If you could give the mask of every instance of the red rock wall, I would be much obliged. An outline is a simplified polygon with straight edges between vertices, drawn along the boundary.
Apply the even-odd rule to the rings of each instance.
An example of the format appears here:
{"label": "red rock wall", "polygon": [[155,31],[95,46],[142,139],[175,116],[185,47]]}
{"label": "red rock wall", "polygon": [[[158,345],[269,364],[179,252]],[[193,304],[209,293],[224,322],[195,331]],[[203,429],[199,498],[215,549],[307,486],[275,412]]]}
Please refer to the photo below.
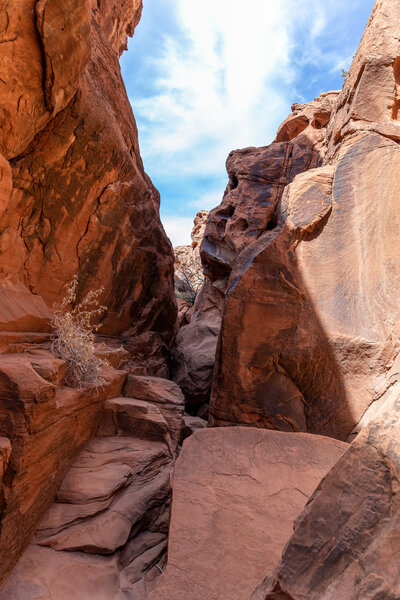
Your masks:
{"label": "red rock wall", "polygon": [[[120,73],[118,58],[140,16],[141,3],[137,0],[91,2],[76,0],[61,3],[55,0],[8,3],[0,16],[1,105],[0,152],[11,164],[13,185],[9,201],[5,194],[0,197],[0,276],[27,285],[33,293],[41,295],[49,306],[61,298],[65,284],[78,274],[80,298],[90,289],[104,287],[100,302],[108,307],[101,331],[107,334],[117,334],[135,324],[135,333],[151,330],[158,332],[168,344],[174,332],[176,309],[173,294],[173,258],[172,249],[159,220],[159,195],[144,171],[139,151],[136,125]],[[2,182],[7,176],[7,163],[2,162]]]}

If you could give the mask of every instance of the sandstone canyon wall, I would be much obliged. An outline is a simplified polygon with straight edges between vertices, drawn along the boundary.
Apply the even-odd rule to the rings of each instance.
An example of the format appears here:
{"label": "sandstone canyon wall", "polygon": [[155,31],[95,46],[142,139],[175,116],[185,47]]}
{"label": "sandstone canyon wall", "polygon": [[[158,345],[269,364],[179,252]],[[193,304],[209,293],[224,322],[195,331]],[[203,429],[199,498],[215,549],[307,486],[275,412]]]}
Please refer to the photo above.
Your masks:
{"label": "sandstone canyon wall", "polygon": [[41,295],[49,306],[62,298],[65,285],[77,274],[79,278],[79,300],[91,289],[103,287],[101,303],[109,308],[103,319],[102,334],[117,334],[133,326],[137,334],[153,329],[169,344],[173,335],[176,310],[172,293],[173,259],[172,251],[159,220],[159,195],[144,171],[139,151],[136,125],[121,77],[118,59],[140,17],[142,3],[138,0],[113,1],[75,0],[60,3],[56,0],[28,0],[24,2],[5,3],[2,7],[0,30],[1,40],[0,57],[1,65],[0,140],[2,193],[0,208],[0,276],[13,282],[25,284],[33,293]]}
{"label": "sandstone canyon wall", "polygon": [[[53,0],[7,3],[2,18],[2,104],[0,208],[0,600],[246,600],[396,600],[400,594],[398,561],[399,399],[400,225],[398,191],[400,0],[378,0],[341,92],[327,92],[306,105],[295,104],[269,147],[236,150],[227,157],[229,181],[222,203],[208,216],[201,251],[206,280],[175,341],[173,375],[182,388],[170,379],[165,354],[177,328],[172,276],[173,255],[158,218],[158,196],[141,165],[135,124],[119,73],[118,58],[140,17],[141,4],[135,0],[60,3]],[[95,350],[109,360],[101,390],[82,390],[65,385],[66,363],[50,354],[49,308],[75,273],[80,277],[79,295],[104,285],[102,300],[108,307],[101,332],[106,345]],[[209,429],[203,420],[183,413],[206,415],[212,382]]]}
{"label": "sandstone canyon wall", "polygon": [[179,331],[174,348],[175,361],[174,380],[182,387],[190,410],[204,412],[203,405],[209,402],[218,336],[221,328],[221,317],[230,273],[239,255],[265,231],[274,228],[275,210],[285,188],[299,173],[318,166],[322,161],[322,148],[327,124],[338,93],[329,92],[307,104],[303,105],[295,104],[292,108],[292,113],[279,129],[275,143],[261,148],[248,148],[231,152],[226,163],[229,181],[221,204],[209,213],[201,247],[201,256],[206,280],[196,300],[190,323]]}
{"label": "sandstone canyon wall", "polygon": [[[399,12],[398,2],[377,2],[343,88],[335,103],[330,119],[318,117],[314,120],[328,126],[319,146],[319,161],[308,161],[309,170],[297,175],[265,213],[264,229],[255,229],[252,244],[246,236],[249,225],[240,212],[246,205],[246,192],[257,205],[269,197],[270,186],[246,176],[242,195],[239,174],[233,173],[222,207],[211,212],[202,251],[206,266],[212,264],[212,275],[229,272],[211,401],[211,422],[216,425],[241,423],[290,431],[307,431],[346,439],[358,425],[370,405],[382,398],[391,384],[387,374],[399,350],[399,307],[398,300],[400,256],[398,249],[398,172],[397,65],[400,48],[396,34]],[[282,147],[280,140],[294,136],[292,143],[298,143],[314,123],[295,114],[282,125],[267,157]],[[300,151],[294,148],[292,153],[294,165]],[[233,164],[239,155],[235,152],[229,160]],[[243,151],[250,157],[255,151]]]}
{"label": "sandstone canyon wall", "polygon": [[[142,167],[136,125],[120,73],[119,58],[141,15],[140,0],[68,0],[26,0],[0,3],[0,454],[0,583],[9,574],[59,491],[56,502],[47,519],[46,539],[72,527],[74,549],[87,551],[89,545],[82,539],[91,535],[99,511],[111,522],[117,513],[115,495],[128,516],[110,525],[114,541],[93,543],[93,561],[83,561],[83,570],[113,564],[105,574],[108,588],[120,596],[119,573],[143,554],[152,555],[138,566],[129,585],[133,586],[165,551],[170,488],[169,475],[183,425],[183,397],[175,384],[150,375],[169,372],[163,353],[175,335],[177,310],[173,290],[173,251],[159,220],[159,195]],[[66,287],[76,274],[79,282],[77,303],[91,290],[103,288],[99,300],[108,307],[101,319],[101,333],[108,346],[96,345],[96,351],[111,363],[103,372],[104,385],[98,390],[79,389],[65,385],[66,363],[50,354],[52,305],[61,301]],[[70,555],[73,572],[58,573],[57,592],[48,580],[48,591],[33,583],[33,570],[24,571],[11,592],[0,590],[8,598],[56,597],[67,581],[75,581],[71,594],[79,597],[79,559]],[[39,580],[47,566],[50,579],[57,571],[57,562],[48,549],[33,553],[45,557],[39,568]],[[123,545],[139,535],[141,552],[126,551],[120,565],[116,557]],[[102,561],[96,552],[114,554],[110,561]],[[88,574],[89,597],[97,593]],[[74,473],[85,463],[84,476],[76,478]],[[60,486],[72,465],[68,483]],[[85,517],[91,521],[83,534]],[[119,348],[122,340],[130,350]]]}

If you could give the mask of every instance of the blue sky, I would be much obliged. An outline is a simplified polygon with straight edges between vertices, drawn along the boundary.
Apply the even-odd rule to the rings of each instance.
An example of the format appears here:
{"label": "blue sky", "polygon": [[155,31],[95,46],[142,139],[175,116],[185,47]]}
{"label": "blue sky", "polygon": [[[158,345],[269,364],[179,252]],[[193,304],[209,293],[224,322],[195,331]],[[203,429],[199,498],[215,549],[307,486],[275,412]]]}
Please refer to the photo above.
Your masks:
{"label": "blue sky", "polygon": [[309,101],[324,91],[342,88],[341,69],[349,67],[375,0],[246,0],[144,0],[142,19],[121,60],[122,72],[139,129],[139,141],[145,168],[161,194],[161,216],[166,230],[174,245],[189,243],[193,218],[198,210],[212,208],[220,203],[227,180],[225,161],[228,154],[234,148],[266,145],[274,139],[278,125],[289,114],[291,103]]}

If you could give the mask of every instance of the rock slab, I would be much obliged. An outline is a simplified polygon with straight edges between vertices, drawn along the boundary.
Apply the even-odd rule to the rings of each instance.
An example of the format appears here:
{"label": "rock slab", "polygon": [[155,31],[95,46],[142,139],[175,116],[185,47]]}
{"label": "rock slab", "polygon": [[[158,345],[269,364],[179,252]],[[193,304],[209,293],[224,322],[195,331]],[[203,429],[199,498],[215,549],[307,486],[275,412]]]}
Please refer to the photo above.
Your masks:
{"label": "rock slab", "polygon": [[304,434],[288,434],[251,428],[236,427],[199,430],[185,441],[176,465],[173,481],[173,497],[167,568],[154,590],[149,596],[149,600],[247,600],[263,574],[278,563],[283,548],[291,534],[294,520],[318,484],[347,448],[347,444],[332,439]]}

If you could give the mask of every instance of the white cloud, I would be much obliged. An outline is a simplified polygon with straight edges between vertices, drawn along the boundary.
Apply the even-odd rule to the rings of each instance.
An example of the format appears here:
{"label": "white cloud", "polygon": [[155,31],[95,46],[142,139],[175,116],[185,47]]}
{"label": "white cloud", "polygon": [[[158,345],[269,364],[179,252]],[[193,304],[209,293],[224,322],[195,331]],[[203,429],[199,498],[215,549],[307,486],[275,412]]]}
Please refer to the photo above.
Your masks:
{"label": "white cloud", "polygon": [[293,77],[289,55],[291,41],[287,24],[287,2],[269,2],[265,0],[252,0],[244,7],[242,0],[205,0],[201,2],[174,0],[171,4],[171,10],[176,11],[181,35],[173,38],[168,36],[164,37],[162,57],[156,59],[159,78],[157,82],[158,94],[134,101],[134,110],[138,117],[151,122],[153,127],[146,134],[141,130],[141,145],[145,163],[154,161],[156,148],[158,169],[169,168],[171,155],[176,155],[179,170],[184,173],[220,173],[228,153],[234,147],[265,144],[273,138],[277,121],[282,118],[287,102],[276,81],[290,81]]}
{"label": "white cloud", "polygon": [[190,235],[193,227],[193,219],[191,218],[179,216],[161,216],[163,225],[167,235],[171,241],[173,246],[174,247],[182,245],[191,245],[191,239]]}
{"label": "white cloud", "polygon": [[330,5],[320,0],[301,2],[297,0],[248,0],[245,5],[242,0],[171,0],[169,9],[176,17],[179,29],[158,39],[163,48],[152,57],[152,71],[159,74],[154,84],[156,91],[150,97],[135,98],[133,111],[141,119],[151,123],[150,127],[141,127],[141,148],[145,163],[150,172],[156,170],[159,175],[170,172],[172,159],[179,175],[220,174],[230,149],[252,145],[264,145],[271,141],[281,120],[286,117],[290,106],[298,68],[294,63],[292,54],[299,32],[306,36],[306,43],[296,50],[296,58],[311,63],[329,63],[329,70],[341,62],[341,57],[334,54],[324,57],[315,42],[333,20],[340,17],[345,0],[336,0]]}
{"label": "white cloud", "polygon": [[210,190],[202,194],[200,194],[198,198],[187,203],[187,205],[197,211],[204,210],[210,210],[215,207],[221,203],[224,191],[224,186],[218,187],[220,188]]}
{"label": "white cloud", "polygon": [[[257,0],[215,0],[146,0],[143,18],[154,19],[145,26],[149,36],[155,34],[141,57],[141,72],[149,73],[149,80],[131,89],[133,110],[138,120],[141,151],[146,169],[162,188],[162,206],[169,216],[175,211],[179,216],[164,218],[165,227],[174,245],[190,243],[191,219],[184,216],[200,209],[210,209],[221,202],[224,184],[218,190],[216,181],[226,182],[225,161],[229,152],[236,148],[265,145],[271,142],[281,121],[288,115],[292,101],[309,101],[310,88],[323,92],[328,74],[337,73],[334,86],[338,88],[340,70],[349,66],[353,46],[359,41],[351,37],[352,22],[362,7],[365,14],[373,0],[338,0],[328,3],[324,0]],[[132,51],[142,54],[139,46]]]}

